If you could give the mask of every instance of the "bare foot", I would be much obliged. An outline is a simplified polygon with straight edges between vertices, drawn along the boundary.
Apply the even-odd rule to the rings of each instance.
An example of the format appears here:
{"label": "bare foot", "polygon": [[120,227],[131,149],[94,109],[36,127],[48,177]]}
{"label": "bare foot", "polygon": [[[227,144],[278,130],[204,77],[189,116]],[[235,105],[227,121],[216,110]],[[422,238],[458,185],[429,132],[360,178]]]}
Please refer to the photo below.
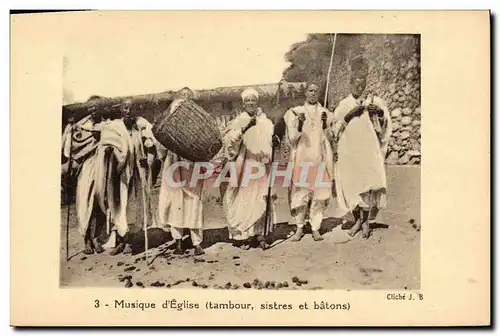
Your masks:
{"label": "bare foot", "polygon": [[89,255],[94,253],[93,245],[92,244],[91,240],[86,240],[85,243],[85,247],[83,251],[84,254]]}
{"label": "bare foot", "polygon": [[198,244],[197,246],[196,244],[195,249],[194,255],[201,255],[205,254],[205,252]]}
{"label": "bare foot", "polygon": [[360,231],[361,227],[361,222],[359,219],[348,232],[349,236],[353,237],[357,234],[356,233]]}
{"label": "bare foot", "polygon": [[362,238],[367,239],[370,237],[371,233],[371,231],[370,226],[368,221],[365,221],[362,225]]}
{"label": "bare foot", "polygon": [[97,239],[93,239],[93,243],[95,248],[95,252],[99,254],[104,252],[105,251],[102,245]]}
{"label": "bare foot", "polygon": [[313,231],[312,234],[314,241],[321,241],[325,239],[320,235],[319,231]]}
{"label": "bare foot", "polygon": [[112,251],[111,249],[110,255],[113,256],[122,253],[125,247],[125,244],[122,242],[121,241]]}
{"label": "bare foot", "polygon": [[174,254],[179,255],[183,255],[184,253],[184,251],[182,247],[182,242],[183,241],[179,240],[177,242],[176,248],[174,252]]}
{"label": "bare foot", "polygon": [[297,242],[301,240],[303,238],[304,234],[303,229],[301,228],[297,228],[297,230],[293,236],[291,237],[291,241]]}
{"label": "bare foot", "polygon": [[132,249],[130,244],[128,243],[126,243],[123,251],[123,254],[130,254],[132,253]]}
{"label": "bare foot", "polygon": [[260,241],[259,243],[259,247],[260,246],[262,250],[266,250],[270,248],[270,245],[268,244],[264,241]]}

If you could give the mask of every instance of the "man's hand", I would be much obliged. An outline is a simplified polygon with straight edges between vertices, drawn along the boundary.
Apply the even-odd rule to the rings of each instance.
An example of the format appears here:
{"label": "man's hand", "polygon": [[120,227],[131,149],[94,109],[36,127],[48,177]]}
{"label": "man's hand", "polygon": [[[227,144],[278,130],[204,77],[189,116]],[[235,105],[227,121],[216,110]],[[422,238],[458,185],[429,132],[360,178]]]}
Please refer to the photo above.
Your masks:
{"label": "man's hand", "polygon": [[246,131],[247,131],[252,127],[256,125],[256,118],[254,117],[252,117],[247,125],[248,126],[245,126],[242,130],[243,135]]}
{"label": "man's hand", "polygon": [[365,107],[361,105],[359,105],[352,109],[344,118],[345,122],[347,123],[352,119],[355,117],[357,117],[361,116],[364,111]]}
{"label": "man's hand", "polygon": [[301,132],[302,132],[303,125],[305,120],[306,120],[305,114],[304,113],[300,113],[299,115],[298,113],[298,131]]}
{"label": "man's hand", "polygon": [[369,104],[367,107],[367,109],[371,117],[372,116],[383,117],[383,111],[381,108],[374,104]]}
{"label": "man's hand", "polygon": [[274,148],[279,146],[280,145],[280,141],[278,136],[277,135],[273,135],[272,140],[272,147],[274,147]]}
{"label": "man's hand", "polygon": [[322,115],[322,125],[324,131],[327,127],[327,116],[326,112],[323,112]]}
{"label": "man's hand", "polygon": [[143,158],[139,159],[139,163],[141,167],[146,168],[147,168],[148,164],[147,159],[146,157],[141,157]]}

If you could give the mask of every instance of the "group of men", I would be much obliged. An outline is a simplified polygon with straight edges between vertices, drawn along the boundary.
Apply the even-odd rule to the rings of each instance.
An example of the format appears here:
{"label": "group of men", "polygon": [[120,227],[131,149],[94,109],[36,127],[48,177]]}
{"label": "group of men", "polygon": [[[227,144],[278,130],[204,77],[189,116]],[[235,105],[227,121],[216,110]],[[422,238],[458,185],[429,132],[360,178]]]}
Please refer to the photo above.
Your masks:
{"label": "group of men", "polygon": [[[385,152],[391,133],[390,116],[382,98],[365,93],[369,65],[361,55],[351,61],[350,93],[332,113],[318,102],[320,86],[312,82],[307,84],[305,104],[289,109],[282,117],[286,128],[284,137],[279,136],[273,123],[259,106],[259,93],[253,89],[246,89],[242,94],[242,109],[222,132],[224,164],[234,163],[236,179],[240,181],[248,163],[256,162],[270,167],[274,147],[284,140],[290,148],[290,163],[299,168],[304,161],[311,164],[313,174],[321,174],[320,178],[326,181],[335,181],[335,188],[319,186],[315,183],[298,183],[301,178],[301,169],[293,169],[289,194],[290,211],[296,222],[297,228],[290,240],[299,242],[305,234],[304,227],[309,222],[314,241],[323,241],[320,230],[326,208],[334,201],[341,215],[352,212],[355,223],[348,233],[353,236],[360,231],[365,239],[370,236],[370,222],[377,216],[378,210],[386,205],[386,181],[384,163]],[[168,183],[171,166],[185,159],[163,147],[154,137],[151,124],[143,118],[129,116],[130,102],[125,102],[120,119],[94,120],[92,115],[76,124],[77,132],[87,132],[93,147],[91,154],[84,162],[78,179],[77,210],[80,230],[85,240],[85,253],[101,253],[104,249],[98,237],[105,226],[108,234],[114,230],[116,238],[111,254],[130,251],[127,239],[126,205],[132,188],[140,186],[145,199],[150,200],[152,173],[152,162],[162,161],[161,182],[157,213],[151,218],[156,226],[169,230],[176,241],[175,253],[183,253],[182,237],[184,229],[189,229],[195,255],[203,254],[203,206],[202,197],[203,183],[173,187]],[[252,247],[270,248],[266,238],[272,231],[276,220],[275,207],[276,195],[269,193],[269,185],[260,179],[244,184],[224,185],[223,204],[229,235],[237,248],[248,249]],[[179,101],[193,98],[193,92],[188,88],[183,88],[166,113],[172,113]],[[176,179],[187,180],[194,172],[191,164],[192,168],[175,170]],[[66,139],[65,156],[70,155]],[[269,178],[270,168],[264,179]],[[317,169],[322,165],[325,169]]]}

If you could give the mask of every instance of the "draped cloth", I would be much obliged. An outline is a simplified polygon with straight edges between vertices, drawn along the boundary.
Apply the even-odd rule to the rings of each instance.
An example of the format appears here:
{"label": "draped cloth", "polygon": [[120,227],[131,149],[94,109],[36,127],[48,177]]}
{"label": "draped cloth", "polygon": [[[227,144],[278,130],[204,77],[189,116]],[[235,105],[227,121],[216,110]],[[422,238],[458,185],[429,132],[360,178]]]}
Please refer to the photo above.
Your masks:
{"label": "draped cloth", "polygon": [[[95,201],[104,214],[109,208],[110,221],[115,227],[119,235],[123,237],[129,231],[126,216],[129,184],[134,170],[134,147],[130,136],[122,120],[103,121],[94,126],[96,131],[100,131],[100,137],[95,154],[85,161],[78,179],[76,206],[80,234],[85,235],[90,221]],[[110,153],[105,149],[112,148]]]}
{"label": "draped cloth", "polygon": [[[386,207],[386,179],[384,163],[384,157],[391,134],[390,116],[387,107],[381,98],[373,97],[360,102],[350,95],[340,102],[334,113],[334,131],[338,137],[338,160],[335,167],[335,181],[338,207],[341,215],[343,215],[359,206],[365,209],[374,206],[381,208]],[[366,106],[372,102],[383,110],[384,114],[381,123],[375,124],[366,111],[359,117],[355,117],[345,126],[344,117],[354,108],[359,105]]]}
{"label": "draped cloth", "polygon": [[[194,163],[187,160],[170,151],[166,151],[165,158],[161,174],[161,183],[159,195],[158,214],[159,227],[165,230],[169,230],[171,226],[180,229],[186,228],[193,229],[203,229],[203,205],[202,201],[203,181],[198,181],[195,186],[191,186],[191,179],[194,172]],[[183,100],[179,99],[173,101],[166,113],[172,113]],[[184,162],[187,166],[179,166],[175,167],[174,164]],[[177,183],[184,182],[183,186],[176,186],[173,182]]]}
{"label": "draped cloth", "polygon": [[[269,182],[270,164],[272,149],[272,138],[274,131],[274,126],[272,122],[259,108],[256,115],[256,125],[250,128],[244,135],[241,129],[247,125],[251,118],[248,113],[242,112],[228,124],[223,137],[224,146],[229,163],[235,167],[231,173],[236,175],[237,184],[229,183],[224,195],[224,205],[230,238],[237,240],[244,240],[254,236],[272,232],[276,219],[274,201],[275,197],[271,197],[269,232],[265,232],[266,225],[265,220]],[[244,173],[257,173],[256,165],[260,165],[265,171],[262,178],[257,179],[244,179]],[[243,181],[248,182],[242,186]]]}
{"label": "draped cloth", "polygon": [[[191,178],[194,171],[194,163],[186,160],[172,152],[168,151],[163,165],[163,169],[161,175],[161,185],[159,194],[158,215],[159,225],[162,229],[167,230],[171,227],[180,228],[199,229],[203,229],[203,210],[202,195],[203,185],[202,181],[191,187]],[[187,168],[181,166],[174,168],[173,164],[182,161],[190,166]],[[171,182],[184,182],[184,187],[176,186]]]}
{"label": "draped cloth", "polygon": [[[151,133],[152,125],[144,118],[138,117],[134,126],[129,131],[125,126],[122,119],[107,120],[94,125],[87,116],[78,122],[73,133],[73,145],[70,149],[69,129],[65,130],[63,137],[63,153],[67,158],[71,149],[75,158],[80,158],[83,162],[78,178],[76,204],[79,230],[82,235],[86,233],[96,206],[105,214],[109,209],[110,224],[114,226],[120,236],[124,236],[128,231],[127,206],[133,187],[140,200],[143,189],[146,196],[146,207],[150,206],[151,183],[147,180],[149,168],[141,166],[139,160],[147,157],[148,163],[152,163],[157,154],[145,154],[145,146],[159,148],[161,146]],[[142,219],[151,218],[145,210]],[[110,147],[110,153],[105,150]],[[162,152],[159,150],[152,153]]]}
{"label": "draped cloth", "polygon": [[[321,182],[331,182],[334,176],[333,157],[330,141],[331,131],[329,127],[333,122],[333,114],[318,103],[314,105],[306,103],[304,105],[295,107],[287,111],[284,116],[284,120],[286,125],[286,137],[290,150],[290,156],[289,160],[293,163],[294,169],[288,195],[292,216],[300,208],[307,206],[310,201],[317,202],[321,202],[326,205],[332,196],[332,190],[331,186],[322,185]],[[306,181],[308,183],[300,183],[302,173],[305,169],[303,164],[309,164],[310,166]],[[303,125],[302,132],[298,132],[299,117],[300,113],[305,115],[305,120]],[[325,112],[327,116],[327,130],[322,130],[322,115]]]}

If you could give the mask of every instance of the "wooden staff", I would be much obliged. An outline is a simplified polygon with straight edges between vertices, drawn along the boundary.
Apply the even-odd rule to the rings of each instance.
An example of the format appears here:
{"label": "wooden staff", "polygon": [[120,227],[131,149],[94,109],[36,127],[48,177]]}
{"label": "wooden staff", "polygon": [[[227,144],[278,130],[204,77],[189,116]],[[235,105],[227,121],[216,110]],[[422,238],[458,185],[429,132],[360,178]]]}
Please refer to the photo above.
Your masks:
{"label": "wooden staff", "polygon": [[328,91],[330,79],[331,69],[332,71],[334,53],[337,35],[335,32],[332,47],[332,49],[330,61],[329,68],[327,76],[327,82],[326,86],[325,97],[323,106],[326,108],[327,104]]}
{"label": "wooden staff", "polygon": [[147,231],[148,221],[147,217],[148,213],[148,209],[146,199],[146,192],[145,190],[146,186],[146,182],[143,175],[141,177],[141,190],[142,194],[143,212],[143,226],[145,241],[145,250],[146,264],[148,264],[148,235]]}
{"label": "wooden staff", "polygon": [[107,235],[109,235],[111,230],[111,208],[109,198],[109,185],[110,177],[112,166],[112,157],[113,156],[109,155],[108,160],[108,165],[106,173],[106,182],[105,180],[106,186],[106,195],[105,197],[107,205],[106,214],[106,230]]}
{"label": "wooden staff", "polygon": [[73,138],[74,118],[71,116],[69,126],[70,124],[70,148],[68,164],[67,186],[66,187],[66,196],[68,205],[67,209],[67,213],[66,236],[66,261],[69,261],[69,221],[70,217],[71,197],[70,186],[71,182],[72,172],[72,156],[73,152],[72,148],[73,142]]}
{"label": "wooden staff", "polygon": [[266,208],[265,223],[264,232],[264,236],[268,235],[271,231],[272,223],[271,224],[272,218],[270,218],[271,201],[272,181],[273,164],[274,160],[275,148],[271,143],[272,148],[271,155],[270,167],[269,180],[267,198]]}

